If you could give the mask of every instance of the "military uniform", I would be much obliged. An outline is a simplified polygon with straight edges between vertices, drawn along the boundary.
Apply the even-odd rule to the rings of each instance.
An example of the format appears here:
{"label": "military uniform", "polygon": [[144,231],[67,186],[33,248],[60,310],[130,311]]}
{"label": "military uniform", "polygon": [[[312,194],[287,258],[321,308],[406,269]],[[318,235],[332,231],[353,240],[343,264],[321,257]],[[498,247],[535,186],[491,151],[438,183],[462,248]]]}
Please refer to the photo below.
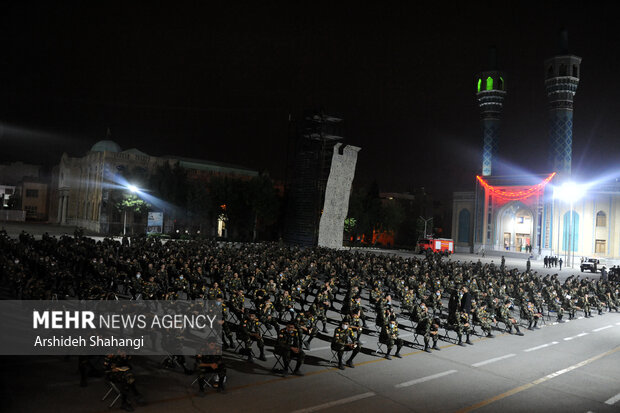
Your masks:
{"label": "military uniform", "polygon": [[416,327],[416,334],[424,336],[424,351],[430,352],[429,345],[431,338],[433,341],[433,349],[440,350],[437,344],[438,338],[438,324],[433,321],[426,307],[424,307],[419,314],[419,318],[418,323]]}
{"label": "military uniform", "polygon": [[271,301],[265,301],[259,305],[259,317],[261,322],[270,330],[273,328],[277,331],[279,330],[279,325],[274,315],[275,309]]}
{"label": "military uniform", "polygon": [[143,404],[143,400],[135,385],[135,379],[130,362],[130,357],[125,355],[115,354],[110,354],[104,358],[104,369],[106,377],[109,381],[115,384],[121,393],[122,403],[122,408],[128,411],[134,410],[129,401],[130,395],[134,396],[139,404]]}
{"label": "military uniform", "polygon": [[458,338],[458,345],[464,346],[462,339],[463,332],[466,336],[466,343],[471,345],[473,344],[470,340],[470,335],[471,327],[469,323],[468,314],[464,312],[461,312],[457,309],[448,319],[449,323],[457,334]]}
{"label": "military uniform", "polygon": [[384,325],[380,334],[379,341],[382,343],[387,345],[388,349],[385,357],[389,360],[391,359],[390,354],[395,344],[396,346],[396,351],[395,356],[401,358],[400,351],[403,345],[403,341],[399,337],[399,333],[398,328],[395,322],[391,322],[388,324]]}
{"label": "military uniform", "polygon": [[334,332],[331,345],[331,349],[337,352],[338,360],[338,368],[342,370],[344,367],[342,361],[343,355],[345,351],[353,351],[346,363],[347,366],[353,368],[353,360],[360,350],[360,348],[353,332],[350,328],[345,329],[342,327],[338,327]]}
{"label": "military uniform", "polygon": [[307,337],[303,344],[306,349],[310,349],[310,344],[318,332],[317,324],[317,320],[311,312],[305,313],[299,313],[295,320],[296,327],[301,334]]}
{"label": "military uniform", "polygon": [[284,375],[288,374],[288,368],[291,358],[296,358],[297,362],[294,370],[294,374],[303,375],[300,370],[300,369],[304,362],[305,354],[301,346],[302,340],[300,332],[296,328],[289,329],[288,327],[280,330],[277,344],[275,348],[275,353],[283,357],[284,369],[283,373]]}
{"label": "military uniform", "polygon": [[247,318],[243,321],[241,326],[240,337],[244,343],[244,348],[249,362],[253,361],[252,345],[253,341],[256,341],[260,352],[259,359],[265,362],[266,358],[264,352],[264,343],[260,328],[260,321],[256,317],[252,316]]}
{"label": "military uniform", "polygon": [[217,376],[216,386],[219,393],[225,390],[226,380],[226,370],[223,358],[221,355],[206,355],[198,354],[196,357],[196,364],[198,375],[199,390],[202,394],[205,389],[205,381],[208,375],[215,373]]}
{"label": "military uniform", "polygon": [[498,317],[499,321],[503,322],[511,335],[512,333],[513,326],[515,327],[517,334],[522,336],[524,334],[520,330],[517,321],[511,317],[510,311],[507,305],[510,303],[508,303],[499,307],[498,312]]}
{"label": "military uniform", "polygon": [[488,338],[493,338],[491,322],[492,320],[489,314],[486,310],[486,307],[483,303],[482,305],[473,307],[473,317],[474,323],[478,323],[481,327],[482,331],[486,333]]}

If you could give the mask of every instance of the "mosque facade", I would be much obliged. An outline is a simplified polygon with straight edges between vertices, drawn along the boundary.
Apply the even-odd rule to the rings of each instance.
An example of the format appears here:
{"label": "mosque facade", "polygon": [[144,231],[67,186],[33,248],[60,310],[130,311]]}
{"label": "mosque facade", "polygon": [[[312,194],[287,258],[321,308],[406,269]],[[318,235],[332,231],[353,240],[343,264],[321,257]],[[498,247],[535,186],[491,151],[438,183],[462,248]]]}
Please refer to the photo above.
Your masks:
{"label": "mosque facade", "polygon": [[476,95],[480,110],[482,134],[482,158],[481,173],[476,177],[474,191],[453,193],[452,233],[457,252],[488,252],[505,255],[528,256],[539,259],[545,256],[556,256],[578,267],[580,258],[585,257],[614,260],[620,259],[620,185],[617,180],[588,186],[574,184],[571,179],[574,100],[579,84],[581,58],[568,52],[566,33],[562,32],[560,53],[544,62],[545,84],[548,100],[549,122],[549,161],[547,174],[512,176],[499,176],[494,173],[494,163],[497,159],[498,145],[501,133],[500,122],[504,99],[507,95],[503,74],[497,67],[492,52],[488,70],[479,74],[476,79]]}

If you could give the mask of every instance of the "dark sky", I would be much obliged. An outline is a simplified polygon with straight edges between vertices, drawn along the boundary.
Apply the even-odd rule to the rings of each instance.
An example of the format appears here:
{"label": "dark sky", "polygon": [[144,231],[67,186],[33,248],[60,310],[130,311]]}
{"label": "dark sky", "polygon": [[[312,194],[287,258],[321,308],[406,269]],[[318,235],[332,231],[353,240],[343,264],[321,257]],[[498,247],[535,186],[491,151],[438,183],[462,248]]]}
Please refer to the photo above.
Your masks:
{"label": "dark sky", "polygon": [[543,61],[557,52],[560,27],[569,29],[569,51],[583,57],[581,83],[576,96],[573,167],[585,177],[613,167],[619,156],[620,110],[619,43],[616,15],[604,4],[543,1],[493,2],[414,2],[406,7],[382,2],[328,3],[260,2],[261,7],[216,5],[212,2],[115,2],[44,2],[8,1],[0,5],[0,98],[0,161],[19,160],[50,165],[57,163],[63,151],[75,156],[83,154],[111,128],[114,139],[125,149],[136,147],[152,155],[173,154],[240,164],[267,170],[277,178],[283,178],[289,113],[297,118],[305,108],[323,107],[327,113],[345,118],[346,142],[361,146],[356,181],[363,184],[376,179],[383,191],[400,191],[422,186],[439,195],[471,188],[478,169],[481,137],[474,88],[475,73],[486,68],[488,46],[496,44],[508,91],[504,109],[500,153],[506,161],[537,173],[547,171],[547,116]]}

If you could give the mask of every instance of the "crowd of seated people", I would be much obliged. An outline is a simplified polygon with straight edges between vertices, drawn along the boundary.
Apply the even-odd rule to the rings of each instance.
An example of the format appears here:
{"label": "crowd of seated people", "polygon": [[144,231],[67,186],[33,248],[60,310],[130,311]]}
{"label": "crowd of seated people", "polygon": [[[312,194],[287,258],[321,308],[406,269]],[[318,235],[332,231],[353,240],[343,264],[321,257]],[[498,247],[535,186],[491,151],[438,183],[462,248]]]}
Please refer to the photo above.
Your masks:
{"label": "crowd of seated people", "polygon": [[[223,350],[237,349],[251,363],[265,360],[265,348],[270,346],[283,362],[279,374],[289,374],[289,363],[295,359],[294,374],[301,375],[305,354],[317,338],[330,341],[340,369],[353,366],[353,360],[362,348],[364,335],[374,335],[385,348],[384,358],[399,357],[405,342],[399,335],[399,328],[410,325],[415,334],[422,338],[424,351],[437,350],[442,331],[455,331],[457,344],[472,344],[471,338],[478,325],[486,337],[493,338],[493,330],[500,328],[523,336],[520,327],[534,329],[551,314],[560,322],[574,318],[579,310],[587,317],[607,311],[618,311],[620,304],[619,282],[570,276],[562,283],[556,275],[545,275],[487,264],[449,260],[432,253],[421,256],[402,257],[394,255],[284,246],[276,243],[228,244],[207,240],[168,241],[143,237],[121,240],[105,239],[98,241],[82,236],[43,237],[39,241],[24,232],[15,240],[0,232],[0,273],[3,298],[36,300],[69,299],[213,300],[220,303],[225,320],[222,330]],[[213,369],[223,390],[226,370],[222,359],[213,360],[198,353],[197,369],[204,378],[206,370]],[[122,358],[116,354],[108,364],[117,368]],[[130,409],[129,397],[123,396],[123,407]],[[351,353],[345,364],[342,359],[345,352]],[[199,380],[200,389],[204,391],[204,380]],[[328,324],[333,325],[333,334],[329,334]],[[125,389],[135,390],[133,382]],[[267,343],[265,334],[274,338]],[[256,343],[258,355],[252,350]]]}

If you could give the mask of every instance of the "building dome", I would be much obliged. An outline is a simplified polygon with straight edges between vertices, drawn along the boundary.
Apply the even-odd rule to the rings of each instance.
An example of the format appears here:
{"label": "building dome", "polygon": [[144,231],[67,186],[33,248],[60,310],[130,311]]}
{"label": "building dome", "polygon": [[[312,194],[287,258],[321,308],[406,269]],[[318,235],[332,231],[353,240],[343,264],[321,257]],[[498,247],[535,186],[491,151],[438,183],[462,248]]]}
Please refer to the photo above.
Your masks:
{"label": "building dome", "polygon": [[116,153],[121,152],[121,148],[118,144],[113,141],[109,140],[101,140],[94,144],[91,149],[92,152],[112,152]]}

